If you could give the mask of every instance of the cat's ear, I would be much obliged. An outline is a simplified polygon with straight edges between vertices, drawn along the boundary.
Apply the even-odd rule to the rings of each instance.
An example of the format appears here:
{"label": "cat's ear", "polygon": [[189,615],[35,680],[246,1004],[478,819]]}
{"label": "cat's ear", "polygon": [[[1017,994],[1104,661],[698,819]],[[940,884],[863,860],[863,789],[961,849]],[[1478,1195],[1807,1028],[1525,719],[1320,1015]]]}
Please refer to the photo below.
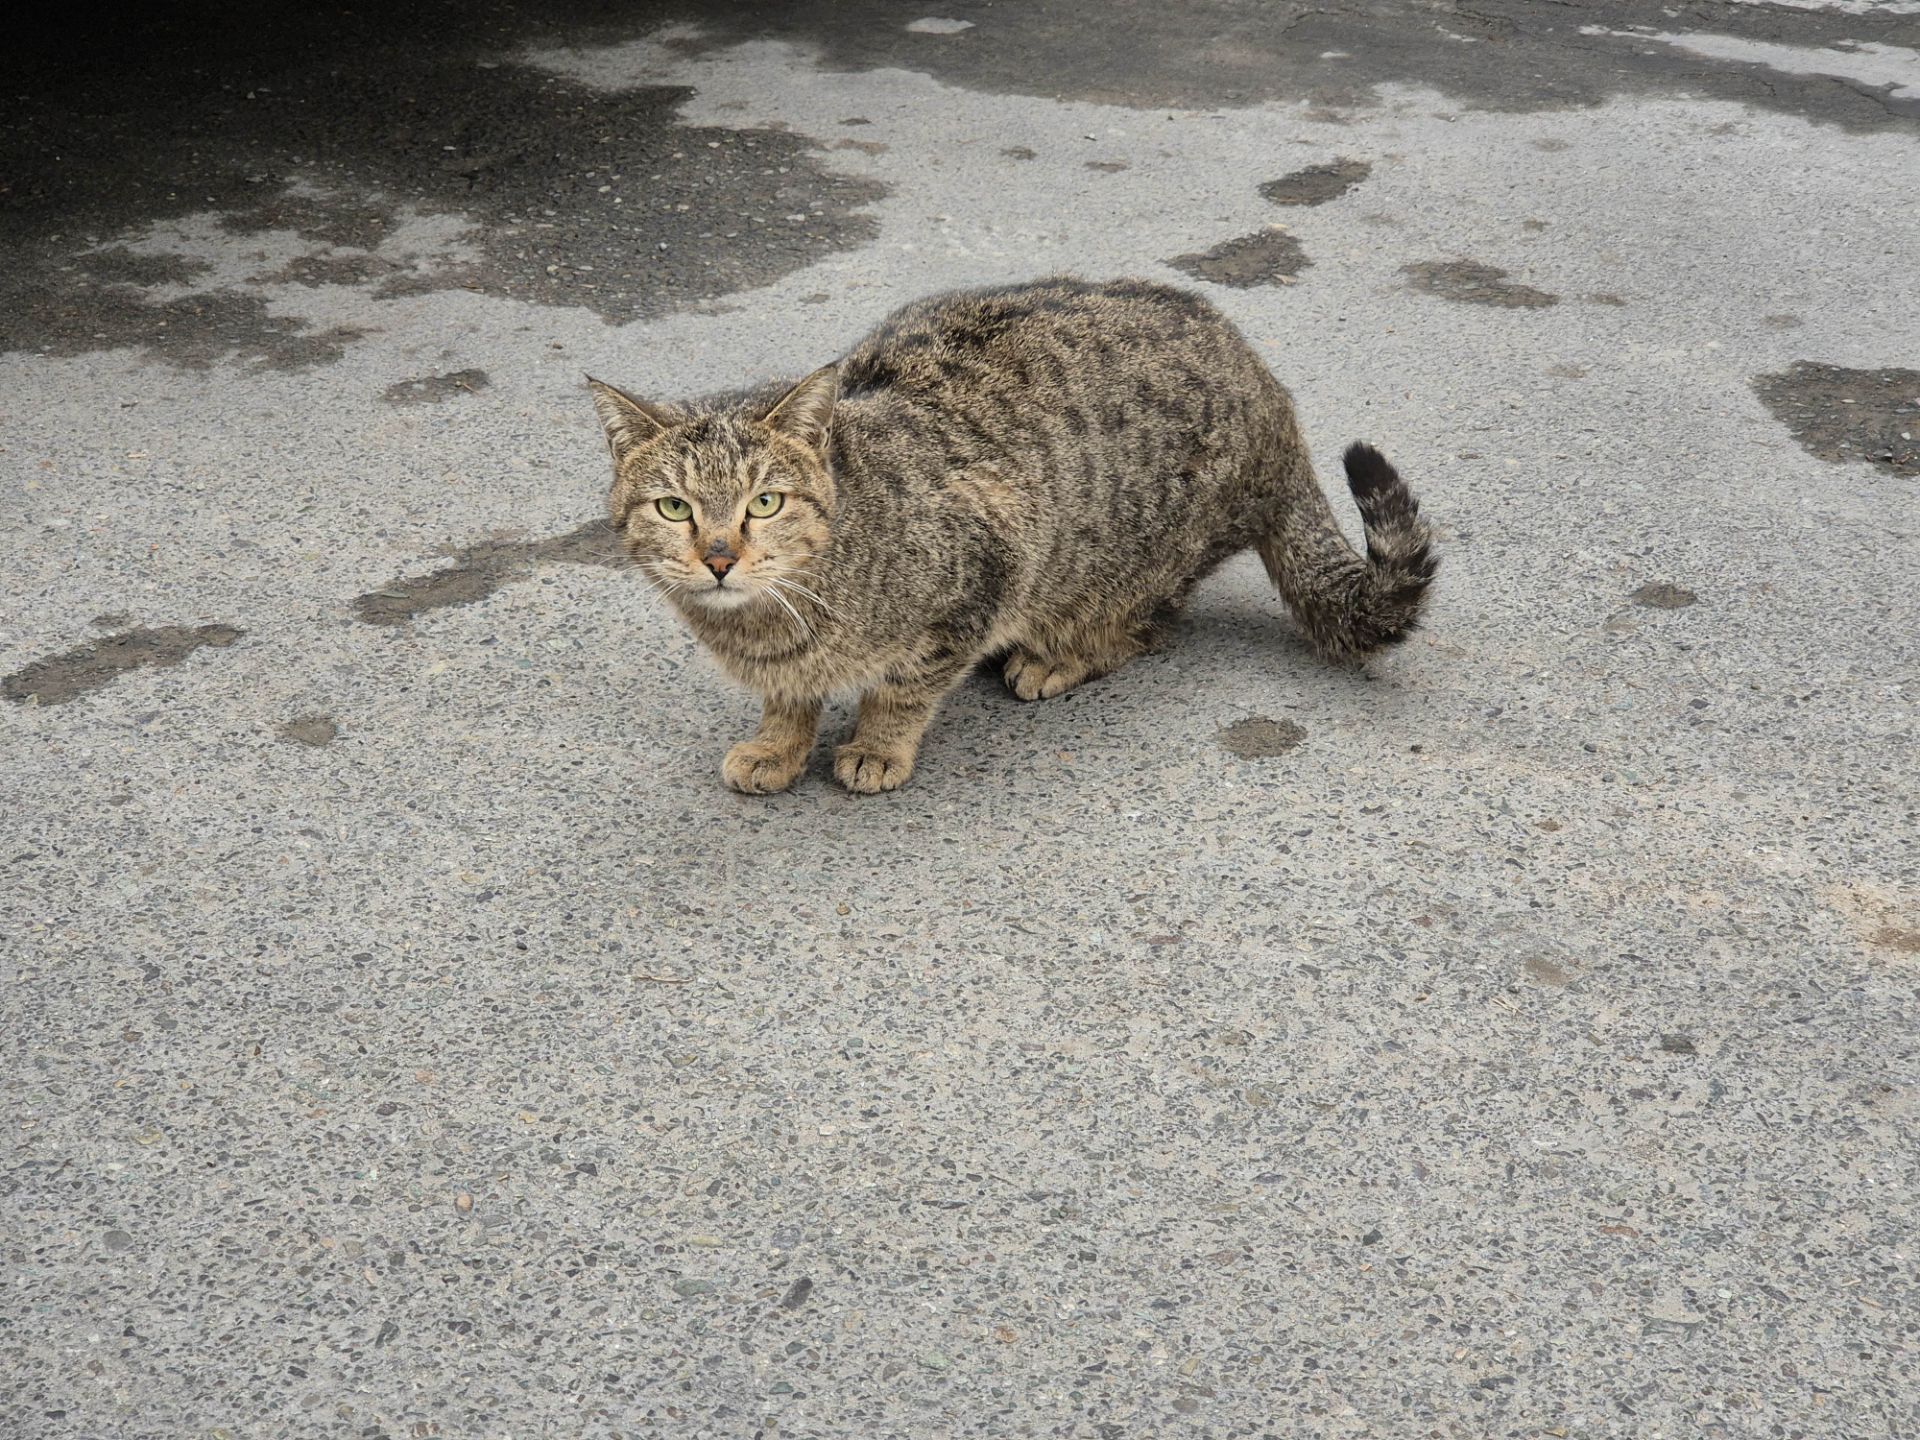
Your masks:
{"label": "cat's ear", "polygon": [[588,376],[587,383],[597,413],[602,423],[610,451],[616,462],[626,453],[655,439],[677,421],[675,417],[660,407],[647,405],[615,387]]}
{"label": "cat's ear", "polygon": [[824,453],[834,406],[838,395],[838,370],[836,364],[829,364],[809,374],[774,404],[763,421],[775,431],[799,442],[818,452]]}

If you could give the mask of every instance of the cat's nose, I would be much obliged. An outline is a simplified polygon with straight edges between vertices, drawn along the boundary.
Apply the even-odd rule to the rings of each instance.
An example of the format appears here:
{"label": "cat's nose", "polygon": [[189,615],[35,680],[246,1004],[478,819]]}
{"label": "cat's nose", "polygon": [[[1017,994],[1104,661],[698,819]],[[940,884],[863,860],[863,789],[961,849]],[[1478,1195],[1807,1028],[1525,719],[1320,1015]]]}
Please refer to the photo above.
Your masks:
{"label": "cat's nose", "polygon": [[723,578],[736,562],[736,557],[724,551],[718,551],[705,557],[704,563],[717,580]]}

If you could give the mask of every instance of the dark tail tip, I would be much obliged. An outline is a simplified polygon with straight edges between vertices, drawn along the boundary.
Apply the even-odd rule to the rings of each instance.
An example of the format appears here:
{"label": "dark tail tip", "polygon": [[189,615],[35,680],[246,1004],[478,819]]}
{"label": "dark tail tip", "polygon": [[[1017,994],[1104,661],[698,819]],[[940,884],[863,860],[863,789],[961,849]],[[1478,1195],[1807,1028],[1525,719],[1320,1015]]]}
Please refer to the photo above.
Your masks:
{"label": "dark tail tip", "polygon": [[1356,442],[1347,449],[1343,457],[1350,491],[1358,501],[1364,502],[1403,484],[1400,475],[1379,451],[1362,442]]}

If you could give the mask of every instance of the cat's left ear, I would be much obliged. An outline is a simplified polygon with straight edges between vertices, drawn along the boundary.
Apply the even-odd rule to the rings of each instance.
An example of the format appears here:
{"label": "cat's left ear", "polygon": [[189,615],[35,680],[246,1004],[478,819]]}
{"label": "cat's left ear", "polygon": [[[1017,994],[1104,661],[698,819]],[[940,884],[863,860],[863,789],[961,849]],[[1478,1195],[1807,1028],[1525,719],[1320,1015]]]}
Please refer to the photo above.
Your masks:
{"label": "cat's left ear", "polygon": [[838,395],[838,370],[836,364],[829,364],[811,373],[786,393],[767,413],[763,422],[777,432],[795,440],[824,455],[834,406]]}

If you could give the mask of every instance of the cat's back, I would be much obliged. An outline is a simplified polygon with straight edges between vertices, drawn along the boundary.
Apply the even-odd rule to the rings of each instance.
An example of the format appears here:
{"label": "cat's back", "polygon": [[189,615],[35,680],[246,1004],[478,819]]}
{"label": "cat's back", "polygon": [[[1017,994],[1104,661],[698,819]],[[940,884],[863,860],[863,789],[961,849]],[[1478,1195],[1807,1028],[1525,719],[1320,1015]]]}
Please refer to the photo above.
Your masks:
{"label": "cat's back", "polygon": [[983,390],[1043,401],[1048,393],[1081,391],[1091,385],[1110,385],[1120,373],[1161,374],[1174,385],[1214,378],[1252,358],[1244,340],[1220,312],[1199,295],[1146,280],[1128,279],[1097,283],[1059,276],[1026,284],[948,293],[914,302],[893,314],[841,362],[841,394],[848,398],[884,394],[929,404]]}

